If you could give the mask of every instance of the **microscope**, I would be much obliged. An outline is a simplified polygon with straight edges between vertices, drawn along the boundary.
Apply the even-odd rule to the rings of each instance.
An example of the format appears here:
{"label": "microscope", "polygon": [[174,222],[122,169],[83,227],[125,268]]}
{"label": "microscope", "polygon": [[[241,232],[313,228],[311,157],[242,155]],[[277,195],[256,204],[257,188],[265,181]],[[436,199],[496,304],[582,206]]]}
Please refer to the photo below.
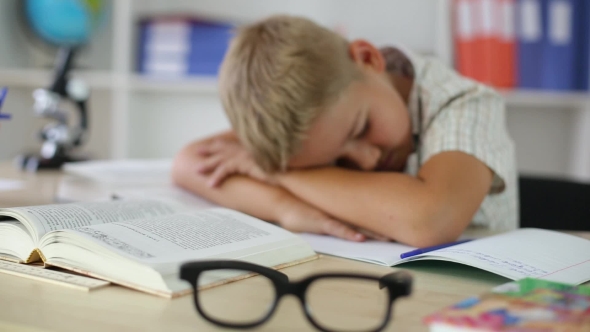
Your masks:
{"label": "microscope", "polygon": [[[49,88],[43,89],[38,89],[33,92],[34,104],[33,108],[36,115],[53,120],[41,129],[39,136],[43,143],[39,154],[27,154],[19,156],[16,162],[23,170],[34,171],[45,169],[58,169],[66,162],[80,161],[85,159],[74,156],[74,150],[83,144],[87,134],[89,120],[87,106],[90,93],[88,86],[82,81],[78,79],[71,79],[69,74],[72,68],[76,49],[72,47],[65,47],[59,49],[55,65],[55,73],[53,81]],[[68,112],[62,108],[64,102],[69,102],[73,104],[78,115],[76,125],[70,126]]]}

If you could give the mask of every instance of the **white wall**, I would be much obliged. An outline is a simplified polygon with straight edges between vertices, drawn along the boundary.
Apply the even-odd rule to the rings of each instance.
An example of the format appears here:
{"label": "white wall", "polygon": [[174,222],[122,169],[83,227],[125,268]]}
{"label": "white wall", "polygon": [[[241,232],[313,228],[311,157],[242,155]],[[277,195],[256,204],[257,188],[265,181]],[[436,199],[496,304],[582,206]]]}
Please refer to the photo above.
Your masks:
{"label": "white wall", "polygon": [[[434,53],[439,43],[440,0],[302,0],[296,1],[278,0],[133,0],[133,21],[146,16],[165,13],[216,17],[237,22],[249,22],[277,13],[287,13],[307,16],[330,28],[343,28],[349,38],[363,37],[379,45],[400,43],[422,53]],[[172,157],[185,143],[229,127],[215,94],[193,92],[145,91],[129,93],[129,146],[127,150],[130,157]],[[590,160],[575,161],[571,153],[573,144],[585,148],[584,137],[590,137],[589,125],[579,126],[580,119],[590,123],[590,116],[580,116],[570,109],[509,107],[507,117],[509,130],[517,144],[517,158],[522,172],[563,176],[578,168],[589,168]],[[0,160],[5,160],[28,148],[38,150],[39,145],[34,136],[44,122],[34,117],[30,108],[32,104],[31,89],[12,89],[3,111],[14,114],[14,119],[0,125]],[[16,12],[18,0],[0,0],[0,69],[17,67],[36,68],[50,65],[53,54],[40,52],[38,48],[30,43],[19,28]],[[97,157],[111,156],[110,137],[110,109],[113,92],[95,90],[92,98],[91,113],[93,129],[91,139],[85,150]],[[82,67],[107,70],[113,68],[112,24],[94,39],[89,49],[79,60]],[[128,58],[136,59],[132,51]],[[49,82],[39,82],[40,88]]]}
{"label": "white wall", "polygon": [[548,174],[560,177],[567,177],[570,163],[571,143],[573,138],[571,129],[575,122],[575,111],[568,109],[557,109],[509,108],[507,114],[507,122],[509,131],[516,144],[517,154],[517,162],[521,171],[530,174]]}
{"label": "white wall", "polygon": [[131,112],[129,120],[131,124],[130,143],[130,157],[140,158],[157,157],[171,157],[187,143],[200,138],[228,129],[229,125],[217,96],[213,94],[196,94],[182,93],[135,93],[131,101]]}

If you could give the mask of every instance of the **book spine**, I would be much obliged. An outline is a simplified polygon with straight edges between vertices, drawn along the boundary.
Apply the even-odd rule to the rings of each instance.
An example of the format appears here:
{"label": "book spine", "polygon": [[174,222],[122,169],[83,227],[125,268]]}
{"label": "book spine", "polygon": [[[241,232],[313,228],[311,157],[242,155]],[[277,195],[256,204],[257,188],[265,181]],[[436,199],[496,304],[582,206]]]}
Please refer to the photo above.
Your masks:
{"label": "book spine", "polygon": [[43,253],[37,248],[38,249],[35,249],[30,253],[28,258],[25,261],[26,264],[37,262],[41,262],[44,264],[46,263],[46,259]]}

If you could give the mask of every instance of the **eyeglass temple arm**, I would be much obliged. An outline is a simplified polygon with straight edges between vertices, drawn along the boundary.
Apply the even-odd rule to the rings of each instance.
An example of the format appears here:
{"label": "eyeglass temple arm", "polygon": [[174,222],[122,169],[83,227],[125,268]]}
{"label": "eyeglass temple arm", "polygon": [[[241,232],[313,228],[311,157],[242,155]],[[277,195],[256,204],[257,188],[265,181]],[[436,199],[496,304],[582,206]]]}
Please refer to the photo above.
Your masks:
{"label": "eyeglass temple arm", "polygon": [[386,287],[394,289],[399,296],[407,296],[411,294],[412,284],[412,279],[411,275],[407,273],[402,271],[398,271],[386,275],[380,278],[379,283],[379,288],[382,289]]}

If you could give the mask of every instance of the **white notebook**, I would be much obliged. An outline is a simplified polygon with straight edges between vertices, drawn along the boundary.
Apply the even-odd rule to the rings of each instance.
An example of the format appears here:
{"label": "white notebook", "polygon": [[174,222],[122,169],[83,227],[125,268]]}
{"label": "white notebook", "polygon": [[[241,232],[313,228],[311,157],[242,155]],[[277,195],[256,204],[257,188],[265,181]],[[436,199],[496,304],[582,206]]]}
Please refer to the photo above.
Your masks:
{"label": "white notebook", "polygon": [[392,242],[367,241],[358,243],[320,235],[306,234],[301,235],[312,247],[316,252],[373,263],[386,266],[395,266],[406,262],[420,260],[437,260],[448,261],[468,265],[500,275],[513,280],[530,277],[574,284],[580,284],[590,280],[590,241],[579,237],[558,232],[545,230],[528,228],[517,230],[448,247],[404,259],[399,258],[401,254],[410,251],[415,248]]}
{"label": "white notebook", "polygon": [[171,183],[170,175],[172,166],[172,159],[126,159],[124,160],[97,160],[81,162],[66,163],[62,169],[65,173],[108,184],[115,184],[120,185],[125,184],[146,186],[149,185],[158,185]]}

